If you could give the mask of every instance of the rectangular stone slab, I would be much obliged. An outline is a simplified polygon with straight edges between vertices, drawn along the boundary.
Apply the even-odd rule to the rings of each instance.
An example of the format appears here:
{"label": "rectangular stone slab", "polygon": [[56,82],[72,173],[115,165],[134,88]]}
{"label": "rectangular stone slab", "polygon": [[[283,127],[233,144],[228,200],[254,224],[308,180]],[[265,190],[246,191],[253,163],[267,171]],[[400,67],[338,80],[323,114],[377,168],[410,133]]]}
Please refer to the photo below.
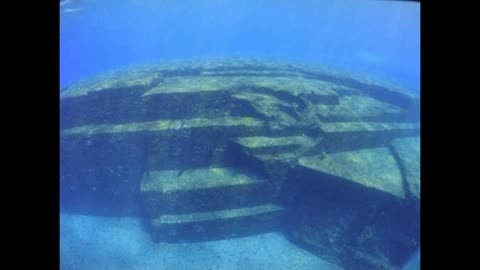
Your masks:
{"label": "rectangular stone slab", "polygon": [[[72,202],[70,206],[93,197],[102,206],[110,202],[101,198],[114,198],[123,202],[131,201],[132,195],[138,192],[139,183],[146,168],[153,169],[174,169],[219,165],[225,165],[225,146],[230,136],[261,134],[263,127],[255,125],[259,120],[253,120],[250,125],[238,119],[223,120],[195,119],[191,121],[162,121],[150,123],[134,123],[114,125],[86,126],[64,130],[60,140],[61,161],[60,168],[61,185],[63,198]],[[192,128],[187,125],[196,126]]]}
{"label": "rectangular stone slab", "polygon": [[144,192],[151,192],[170,193],[187,190],[192,190],[214,188],[218,187],[259,184],[263,182],[263,180],[237,172],[239,171],[227,168],[214,167],[212,168],[206,168],[181,171],[177,170],[155,171],[148,172],[142,180],[141,191]]}
{"label": "rectangular stone slab", "polygon": [[321,156],[317,155],[299,158],[299,165],[324,173],[345,179],[366,187],[372,188],[386,192],[404,199],[405,193],[403,189],[402,176],[400,170],[396,161],[388,148],[376,148],[372,149],[366,149],[355,151],[332,153]]}
{"label": "rectangular stone slab", "polygon": [[402,130],[419,130],[419,124],[407,123],[392,123],[370,122],[334,122],[332,123],[326,123],[322,124],[322,130],[328,133],[354,132],[368,131],[371,132],[381,131]]}
{"label": "rectangular stone slab", "polygon": [[347,151],[368,148],[373,148],[388,144],[392,139],[400,137],[411,136],[419,134],[420,127],[418,123],[399,123],[391,122],[387,123],[379,122],[326,122],[319,124],[325,136],[323,143],[324,150],[328,152]]}
{"label": "rectangular stone slab", "polygon": [[174,130],[195,128],[204,127],[225,127],[236,126],[259,127],[263,125],[263,122],[257,119],[246,117],[230,117],[228,118],[196,118],[181,120],[163,120],[144,122],[136,122],[120,124],[89,125],[66,129],[61,132],[62,136],[81,134],[90,135],[106,133],[123,133],[132,132],[153,131]]}
{"label": "rectangular stone slab", "polygon": [[321,120],[328,122],[355,121],[397,121],[401,120],[406,121],[411,121],[415,119],[408,112],[408,111],[400,107],[363,95],[342,95],[339,99],[339,104],[335,105],[325,105],[321,104],[316,106],[317,113]]}
{"label": "rectangular stone slab", "polygon": [[306,136],[298,136],[276,137],[256,136],[251,137],[239,137],[234,141],[246,148],[250,151],[255,154],[268,154],[285,152],[292,151],[299,147],[303,145],[308,146],[312,144],[313,140]]}
{"label": "rectangular stone slab", "polygon": [[60,128],[62,129],[91,124],[117,124],[127,122],[131,122],[146,121],[147,113],[147,108],[142,98],[142,94],[149,89],[141,86],[140,87],[124,88],[107,91],[96,91],[83,95],[61,99],[60,106]]}
{"label": "rectangular stone slab", "polygon": [[[177,84],[173,84],[170,89],[164,81],[152,89],[145,87],[121,88],[109,91],[95,91],[88,94],[62,99],[60,105],[61,116],[60,120],[61,129],[84,125],[101,124],[116,124],[132,122],[142,122],[165,119],[214,118],[225,116],[246,116],[255,117],[259,115],[247,101],[233,98],[230,93],[222,88],[228,86],[228,81],[224,84],[218,83],[218,91],[210,91],[207,85],[201,83],[202,77],[184,77]],[[173,77],[165,80],[174,80]]]}
{"label": "rectangular stone slab", "polygon": [[282,196],[282,200],[292,202],[296,207],[287,219],[298,221],[291,232],[292,237],[316,254],[332,258],[347,269],[396,269],[419,246],[419,219],[418,212],[404,197],[405,185],[397,162],[387,147],[378,148],[303,157],[299,161],[299,165],[284,186],[290,192]]}
{"label": "rectangular stone slab", "polygon": [[147,69],[119,71],[118,70],[109,72],[95,78],[82,81],[71,86],[70,86],[61,93],[60,98],[63,99],[74,98],[91,94],[96,92],[107,91],[114,91],[118,89],[133,88],[145,89],[151,87],[160,81],[162,75],[154,68]]}
{"label": "rectangular stone slab", "polygon": [[202,241],[238,237],[280,230],[281,220],[283,212],[283,208],[272,204],[266,204],[246,208],[228,209],[218,211],[206,212],[201,212],[177,215],[166,215],[160,216],[152,220],[151,224],[153,231],[153,235],[154,240],[171,242],[182,241]]}
{"label": "rectangular stone slab", "polygon": [[[144,120],[147,121],[151,120],[168,119],[210,118],[215,118],[227,116],[236,117],[259,117],[260,115],[248,101],[239,99],[232,97],[230,92],[226,90],[208,90],[196,91],[194,90],[188,91],[184,87],[181,91],[162,91],[158,93],[143,96],[143,104],[145,113]],[[197,89],[194,85],[191,89]]]}
{"label": "rectangular stone slab", "polygon": [[[240,136],[261,135],[266,133],[266,128],[262,125],[262,121],[251,118],[220,118],[210,119],[198,118],[183,120],[163,120],[150,122],[130,123],[115,125],[94,125],[77,127],[63,130],[61,136],[62,158],[68,158],[71,164],[78,164],[77,160],[85,160],[94,166],[98,160],[93,157],[104,156],[102,160],[106,160],[114,164],[119,160],[128,160],[129,156],[110,150],[124,148],[138,151],[140,156],[147,162],[144,166],[154,170],[177,169],[205,167],[212,165],[224,165],[226,145],[230,138]],[[94,151],[93,146],[98,145],[97,141],[101,141],[102,152]],[[79,151],[86,153],[78,156]],[[136,162],[135,159],[128,162]]]}
{"label": "rectangular stone slab", "polygon": [[254,175],[243,173],[233,168],[217,167],[193,169],[183,171],[179,170],[153,171],[146,173],[142,180],[140,191],[141,191],[145,208],[150,216],[157,216],[161,214],[172,213],[185,213],[198,211],[215,210],[226,208],[236,208],[254,205],[268,202],[272,200],[273,191],[271,185],[266,181]]}
{"label": "rectangular stone slab", "polygon": [[269,213],[283,211],[283,208],[272,204],[267,205],[262,205],[246,208],[242,208],[230,209],[208,212],[199,212],[193,213],[172,215],[172,214],[167,215],[163,215],[157,218],[153,219],[152,224],[154,227],[163,225],[172,224],[182,224],[199,222],[215,220],[225,220]]}
{"label": "rectangular stone slab", "polygon": [[254,92],[258,90],[277,96],[283,96],[282,92],[290,94],[294,96],[298,96],[302,95],[309,98],[311,102],[322,104],[334,104],[338,103],[338,97],[336,92],[332,90],[334,86],[329,83],[316,80],[311,80],[298,77],[288,77],[236,76],[197,76],[193,77],[185,77],[169,78],[144,94],[146,96],[159,94],[174,93],[199,92],[224,91],[230,91],[233,93],[255,90]]}
{"label": "rectangular stone slab", "polygon": [[222,77],[194,76],[192,77],[176,77],[168,78],[144,94],[144,96],[157,95],[161,94],[184,93],[194,93],[205,92],[224,91],[230,89],[238,85],[235,80],[229,80],[228,77]]}

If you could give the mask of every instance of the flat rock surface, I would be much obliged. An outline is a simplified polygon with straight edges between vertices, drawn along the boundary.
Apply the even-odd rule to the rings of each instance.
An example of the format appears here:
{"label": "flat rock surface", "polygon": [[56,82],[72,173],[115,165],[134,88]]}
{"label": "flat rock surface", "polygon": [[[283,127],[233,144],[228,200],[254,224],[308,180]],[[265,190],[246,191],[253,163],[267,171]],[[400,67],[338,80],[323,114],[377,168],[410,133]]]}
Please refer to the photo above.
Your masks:
{"label": "flat rock surface", "polygon": [[197,270],[203,270],[207,269],[216,270],[242,270],[246,269],[255,270],[273,269],[284,270],[342,270],[339,266],[331,264],[291,243],[278,233],[270,233],[247,237],[215,241],[190,243],[156,243],[152,242],[149,234],[143,230],[140,220],[131,218],[110,218],[60,214],[60,268],[64,270],[89,270],[93,269],[114,270],[140,269],[147,270]]}
{"label": "flat rock surface", "polygon": [[185,223],[197,222],[213,220],[238,218],[243,217],[278,212],[283,210],[283,208],[272,204],[244,208],[240,208],[221,210],[217,211],[203,212],[198,212],[186,214],[168,215],[163,215],[153,220],[154,225],[170,224]]}
{"label": "flat rock surface", "polygon": [[72,98],[86,95],[92,92],[112,89],[112,90],[120,88],[138,86],[143,87],[147,87],[159,79],[159,74],[153,69],[148,69],[144,68],[142,69],[131,69],[111,71],[92,78],[81,81],[73,85],[68,87],[65,91],[61,93],[61,98]]}
{"label": "flat rock surface", "polygon": [[316,105],[318,114],[325,118],[342,119],[359,119],[371,117],[378,117],[388,113],[392,114],[395,113],[403,113],[402,109],[396,106],[375,99],[364,95],[346,95],[339,98],[339,104],[333,106],[331,105]]}
{"label": "flat rock surface", "polygon": [[326,132],[365,132],[363,131],[372,132],[382,131],[399,130],[414,130],[419,128],[419,124],[409,123],[390,123],[368,122],[334,122],[330,123],[324,123],[321,125],[322,129]]}
{"label": "flat rock surface", "polygon": [[138,122],[119,124],[111,124],[89,125],[71,128],[69,129],[63,130],[62,135],[85,134],[115,133],[132,132],[151,131],[172,130],[193,128],[223,126],[223,127],[236,126],[247,126],[258,127],[262,126],[263,122],[257,119],[248,117],[227,117],[223,118],[196,118],[181,120],[163,120],[144,122]]}
{"label": "flat rock surface", "polygon": [[253,176],[247,175],[228,168],[215,167],[213,168],[192,169],[183,171],[176,170],[156,171],[149,172],[149,176],[145,176],[142,181],[141,190],[142,192],[151,191],[156,191],[164,193],[186,190],[205,189],[210,188],[230,186],[259,184],[264,181]]}
{"label": "flat rock surface", "polygon": [[311,142],[311,139],[305,136],[297,136],[277,137],[255,136],[253,137],[241,137],[237,138],[237,142],[249,148],[273,147],[274,146],[297,145]]}
{"label": "flat rock surface", "polygon": [[404,193],[402,185],[402,178],[400,170],[393,156],[388,148],[380,148],[364,149],[356,151],[342,152],[327,154],[323,156],[316,155],[299,158],[299,164],[308,168],[321,172],[343,178],[357,183],[364,186],[377,189],[399,197],[404,197]]}

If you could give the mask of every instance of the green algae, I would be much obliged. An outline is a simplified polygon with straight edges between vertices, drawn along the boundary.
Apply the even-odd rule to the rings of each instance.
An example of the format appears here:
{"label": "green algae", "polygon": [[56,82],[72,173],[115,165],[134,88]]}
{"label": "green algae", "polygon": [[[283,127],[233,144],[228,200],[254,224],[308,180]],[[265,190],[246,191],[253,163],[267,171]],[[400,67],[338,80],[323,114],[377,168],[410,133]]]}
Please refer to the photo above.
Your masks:
{"label": "green algae", "polygon": [[379,131],[402,130],[419,130],[419,125],[415,123],[392,123],[370,122],[332,122],[330,123],[322,123],[321,126],[322,130],[333,133],[336,132],[353,132],[368,131],[372,132]]}
{"label": "green algae", "polygon": [[404,199],[405,194],[403,189],[401,173],[395,160],[388,148],[375,148],[373,149],[366,149],[355,151],[332,153],[326,155],[323,159],[313,156],[303,157],[299,159],[299,164],[308,168],[325,173],[346,179],[364,186],[377,189],[391,194]]}
{"label": "green algae", "polygon": [[184,214],[172,215],[163,215],[157,218],[153,219],[152,224],[154,226],[159,226],[167,224],[172,224],[185,223],[207,221],[212,220],[227,219],[238,218],[242,217],[273,213],[283,211],[283,208],[279,206],[271,204],[245,208],[241,208],[204,212],[200,212]]}
{"label": "green algae", "polygon": [[316,112],[324,118],[337,119],[359,119],[380,117],[386,114],[399,114],[405,111],[397,106],[380,101],[364,95],[348,95],[344,96],[340,96],[339,104],[333,105],[326,105],[324,104],[316,105]]}
{"label": "green algae", "polygon": [[113,90],[122,88],[137,87],[145,88],[150,86],[158,81],[162,76],[154,69],[149,69],[145,70],[139,69],[141,70],[118,70],[106,73],[99,76],[76,83],[68,87],[65,91],[61,93],[61,98],[74,98],[87,95],[92,92],[97,92],[107,90]]}
{"label": "green algae", "polygon": [[201,189],[205,189],[219,187],[245,185],[260,184],[262,180],[236,171],[228,168],[215,167],[213,168],[206,168],[181,171],[176,170],[152,171],[145,175],[142,181],[141,192],[158,191],[156,192],[167,193],[179,191]]}
{"label": "green algae", "polygon": [[91,135],[100,134],[137,132],[148,131],[153,131],[176,130],[207,127],[217,127],[219,126],[228,128],[232,126],[261,127],[264,123],[257,119],[246,117],[230,117],[228,118],[196,118],[184,120],[164,120],[135,123],[114,124],[92,125],[82,126],[63,130],[61,134],[62,136],[73,135]]}
{"label": "green algae", "polygon": [[299,136],[277,137],[255,136],[253,137],[243,137],[237,138],[237,142],[247,147],[252,148],[270,147],[275,146],[296,145],[305,144],[311,142],[311,139],[305,136]]}

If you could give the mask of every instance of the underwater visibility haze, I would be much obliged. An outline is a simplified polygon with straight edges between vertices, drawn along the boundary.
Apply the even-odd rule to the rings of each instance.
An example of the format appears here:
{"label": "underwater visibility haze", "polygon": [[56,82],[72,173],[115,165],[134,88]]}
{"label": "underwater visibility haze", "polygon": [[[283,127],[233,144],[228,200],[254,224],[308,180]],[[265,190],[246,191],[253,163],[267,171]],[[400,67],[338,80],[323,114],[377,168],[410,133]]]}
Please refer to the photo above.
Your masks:
{"label": "underwater visibility haze", "polygon": [[64,269],[420,269],[420,3],[408,1],[340,0],[297,1],[165,0],[61,0],[60,6],[60,267]]}

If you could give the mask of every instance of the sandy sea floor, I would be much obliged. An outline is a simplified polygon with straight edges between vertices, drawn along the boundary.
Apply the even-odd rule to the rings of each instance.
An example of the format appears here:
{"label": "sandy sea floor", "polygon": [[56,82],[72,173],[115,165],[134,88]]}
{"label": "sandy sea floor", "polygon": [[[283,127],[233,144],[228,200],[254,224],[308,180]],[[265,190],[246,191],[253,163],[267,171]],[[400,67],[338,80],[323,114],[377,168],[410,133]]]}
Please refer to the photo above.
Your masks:
{"label": "sandy sea floor", "polygon": [[252,270],[259,269],[295,269],[336,270],[342,268],[331,264],[292,244],[279,233],[271,233],[241,238],[195,243],[156,243],[152,242],[149,235],[143,228],[140,220],[135,218],[101,217],[61,214],[60,219],[60,262],[62,270],[129,269],[180,269],[197,269],[208,270],[227,269],[231,270],[244,269]]}

